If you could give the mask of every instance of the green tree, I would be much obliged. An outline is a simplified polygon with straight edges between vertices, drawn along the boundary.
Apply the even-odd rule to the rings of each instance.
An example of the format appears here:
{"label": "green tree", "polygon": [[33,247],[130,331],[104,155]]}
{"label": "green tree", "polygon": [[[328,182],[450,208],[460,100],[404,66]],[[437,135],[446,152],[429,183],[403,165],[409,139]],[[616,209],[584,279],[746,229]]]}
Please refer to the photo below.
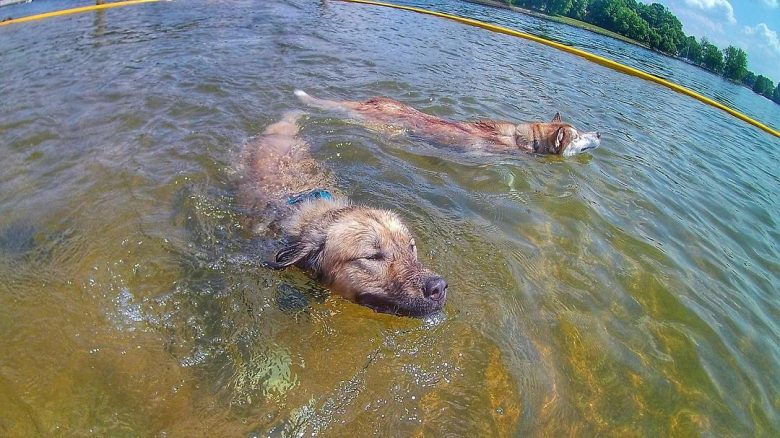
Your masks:
{"label": "green tree", "polygon": [[702,59],[704,67],[714,72],[719,73],[723,70],[723,53],[714,45],[709,42],[706,38],[702,38],[701,46],[702,48]]}
{"label": "green tree", "polygon": [[686,45],[686,37],[682,29],[682,24],[665,6],[658,4],[647,5],[633,0],[592,0],[587,8],[585,20],[591,23],[647,44],[653,48],[672,55],[677,55],[681,48]]}
{"label": "green tree", "polygon": [[756,77],[754,73],[750,71],[749,70],[743,79],[742,78],[742,83],[746,86],[752,89],[755,83],[756,79]]}
{"label": "green tree", "polygon": [[692,62],[698,65],[702,62],[702,50],[701,46],[694,36],[688,36],[685,40],[686,44],[681,48],[679,50],[680,55],[686,58]]}
{"label": "green tree", "polygon": [[638,4],[637,7],[640,15],[647,21],[650,26],[657,27],[661,27],[666,20],[665,16],[668,12],[664,6],[658,3],[654,3],[649,5],[642,4]]}
{"label": "green tree", "polygon": [[764,95],[771,85],[771,81],[767,78],[762,75],[758,75],[756,78],[755,83],[753,87],[753,91],[758,94]]}
{"label": "green tree", "polygon": [[772,99],[775,87],[772,81],[768,79],[767,78],[766,87],[763,93],[762,92],[763,96],[769,99]]}
{"label": "green tree", "polygon": [[774,91],[773,95],[772,100],[777,103],[780,104],[780,83],[778,83],[778,84]]}
{"label": "green tree", "polygon": [[621,10],[627,8],[623,0],[594,0],[587,16],[588,20],[587,21],[610,30],[616,31],[616,18]]}
{"label": "green tree", "polygon": [[626,19],[626,23],[628,28],[624,35],[637,41],[648,43],[651,29],[647,22],[634,12],[632,10]]}
{"label": "green tree", "polygon": [[590,0],[573,0],[572,5],[569,11],[568,15],[573,18],[580,20],[584,19],[589,6]]}
{"label": "green tree", "polygon": [[546,8],[547,13],[554,15],[566,15],[572,7],[573,0],[549,0],[545,3],[547,3]]}
{"label": "green tree", "polygon": [[664,6],[658,3],[654,3],[649,5],[642,3],[635,3],[633,8],[642,19],[646,21],[651,29],[655,29],[659,36],[657,45],[653,47],[671,55],[676,55],[686,44],[686,37],[683,31],[682,25],[678,18],[673,14]]}
{"label": "green tree", "polygon": [[[615,17],[614,24],[615,29],[620,33],[627,36],[632,37],[631,35],[635,28],[640,26],[648,32],[649,32],[649,27],[646,21],[645,21],[634,11],[626,7],[624,7],[617,10]],[[642,39],[638,39],[639,41],[643,41]]]}
{"label": "green tree", "polygon": [[747,74],[747,55],[745,51],[740,48],[737,48],[733,46],[729,46],[723,50],[723,73],[725,77],[737,81],[741,81]]}

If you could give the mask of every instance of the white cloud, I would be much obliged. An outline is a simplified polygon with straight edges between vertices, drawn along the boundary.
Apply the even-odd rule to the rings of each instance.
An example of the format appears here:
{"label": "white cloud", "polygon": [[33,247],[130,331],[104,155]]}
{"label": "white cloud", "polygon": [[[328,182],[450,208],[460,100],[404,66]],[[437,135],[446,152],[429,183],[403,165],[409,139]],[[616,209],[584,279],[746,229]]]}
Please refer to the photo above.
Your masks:
{"label": "white cloud", "polygon": [[[733,7],[728,0],[683,0],[688,6],[705,11],[709,15],[714,15],[713,18],[720,19],[724,18],[731,24],[735,24],[736,20]],[[778,0],[763,0],[765,1],[777,3]]]}
{"label": "white cloud", "polygon": [[777,8],[779,4],[778,0],[763,0],[763,1],[768,7],[773,8]]}
{"label": "white cloud", "polygon": [[678,16],[684,24],[684,31],[692,33],[701,36],[706,36],[710,38],[717,38],[724,35],[724,31],[723,22],[711,19],[697,12],[695,12],[689,9],[675,11]]}
{"label": "white cloud", "polygon": [[744,45],[749,55],[749,69],[753,70],[756,74],[760,73],[780,83],[777,66],[780,65],[780,35],[764,23],[760,23],[752,27],[747,26],[743,27],[740,39],[740,45]]}
{"label": "white cloud", "polygon": [[729,0],[641,0],[646,3],[659,2],[666,5],[683,23],[685,32],[698,36],[706,36],[716,41],[726,38],[726,27],[736,25],[737,21],[734,14],[734,8]]}
{"label": "white cloud", "polygon": [[780,39],[777,32],[772,30],[764,23],[760,23],[753,27],[745,26],[742,31],[747,35],[752,37],[758,46],[767,48],[771,52],[777,55],[780,55]]}

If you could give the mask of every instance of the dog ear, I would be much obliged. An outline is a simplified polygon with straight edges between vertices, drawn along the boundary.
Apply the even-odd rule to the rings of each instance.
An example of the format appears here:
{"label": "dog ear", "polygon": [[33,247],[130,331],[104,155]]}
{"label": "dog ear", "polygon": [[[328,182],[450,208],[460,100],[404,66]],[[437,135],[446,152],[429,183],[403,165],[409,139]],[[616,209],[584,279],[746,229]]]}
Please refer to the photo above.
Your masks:
{"label": "dog ear", "polygon": [[558,112],[556,112],[551,122],[552,123],[562,123],[562,119],[560,113]]}
{"label": "dog ear", "polygon": [[565,132],[563,127],[562,127],[557,130],[555,143],[555,147],[556,151],[558,151],[560,147],[562,141],[564,137]]}
{"label": "dog ear", "polygon": [[266,262],[267,266],[274,269],[283,269],[293,265],[299,266],[299,267],[316,271],[319,266],[321,255],[325,245],[325,239],[307,239],[295,238],[277,252],[274,262]]}

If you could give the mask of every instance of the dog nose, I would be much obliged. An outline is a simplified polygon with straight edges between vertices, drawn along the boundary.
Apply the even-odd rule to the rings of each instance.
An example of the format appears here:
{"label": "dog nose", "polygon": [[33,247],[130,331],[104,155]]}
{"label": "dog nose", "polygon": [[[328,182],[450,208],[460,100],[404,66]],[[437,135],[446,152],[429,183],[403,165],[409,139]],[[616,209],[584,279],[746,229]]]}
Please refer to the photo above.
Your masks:
{"label": "dog nose", "polygon": [[428,279],[425,283],[423,289],[423,293],[425,297],[430,299],[434,301],[439,301],[443,299],[446,295],[448,284],[443,278],[438,276],[435,276]]}
{"label": "dog nose", "polygon": [[601,138],[600,132],[596,132],[596,138],[599,139],[600,139],[600,136]]}

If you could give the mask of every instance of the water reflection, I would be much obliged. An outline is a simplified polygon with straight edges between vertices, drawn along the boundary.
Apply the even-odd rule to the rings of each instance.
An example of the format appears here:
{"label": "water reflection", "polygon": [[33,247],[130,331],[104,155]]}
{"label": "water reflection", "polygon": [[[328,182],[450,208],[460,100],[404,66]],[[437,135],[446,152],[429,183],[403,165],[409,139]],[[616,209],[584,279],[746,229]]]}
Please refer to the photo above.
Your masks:
{"label": "water reflection", "polygon": [[99,44],[99,40],[105,35],[106,31],[106,11],[102,10],[99,10],[94,12],[94,21],[93,25],[94,29],[93,36],[96,41],[95,45]]}

